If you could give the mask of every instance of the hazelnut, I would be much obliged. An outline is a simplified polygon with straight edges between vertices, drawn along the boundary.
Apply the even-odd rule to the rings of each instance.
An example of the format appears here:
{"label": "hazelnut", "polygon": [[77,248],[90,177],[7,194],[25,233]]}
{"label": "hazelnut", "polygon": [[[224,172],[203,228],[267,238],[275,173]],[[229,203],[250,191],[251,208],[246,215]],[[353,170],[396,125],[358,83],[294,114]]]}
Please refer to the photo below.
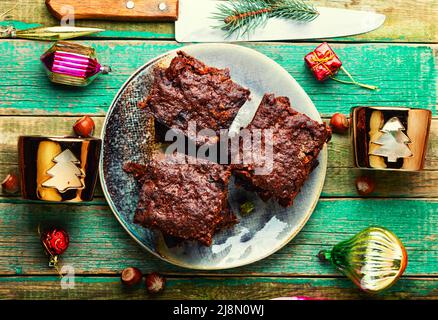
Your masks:
{"label": "hazelnut", "polygon": [[150,293],[158,293],[162,291],[164,289],[165,285],[165,278],[159,274],[155,272],[153,272],[147,275],[145,280],[147,291]]}
{"label": "hazelnut", "polygon": [[350,125],[349,121],[345,115],[340,113],[335,113],[332,117],[330,121],[330,127],[331,125],[333,131],[337,133],[344,133],[348,131]]}
{"label": "hazelnut", "polygon": [[89,137],[93,135],[95,127],[94,121],[88,116],[83,116],[82,118],[78,119],[75,123],[73,127],[74,132],[79,136],[82,137]]}
{"label": "hazelnut", "polygon": [[128,267],[123,270],[121,276],[121,281],[124,285],[129,286],[133,286],[140,283],[142,278],[142,273],[138,268],[132,267]]}
{"label": "hazelnut", "polygon": [[357,192],[361,195],[368,195],[372,193],[375,189],[375,181],[371,178],[367,176],[361,176],[356,179],[356,186]]}
{"label": "hazelnut", "polygon": [[4,192],[10,194],[14,194],[18,192],[19,190],[19,180],[17,175],[12,173],[10,174],[8,174],[1,184]]}

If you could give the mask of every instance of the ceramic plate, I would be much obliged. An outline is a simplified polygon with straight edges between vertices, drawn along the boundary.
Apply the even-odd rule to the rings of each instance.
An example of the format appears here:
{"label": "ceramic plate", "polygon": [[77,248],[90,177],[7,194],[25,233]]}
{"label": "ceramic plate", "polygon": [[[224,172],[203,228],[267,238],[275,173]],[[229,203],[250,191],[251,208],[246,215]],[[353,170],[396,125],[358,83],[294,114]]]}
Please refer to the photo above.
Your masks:
{"label": "ceramic plate", "polygon": [[[148,93],[152,79],[151,72],[155,64],[175,55],[176,51],[172,51],[147,63],[135,72],[117,94],[108,112],[102,133],[103,145],[100,167],[100,174],[103,191],[108,202],[117,219],[132,237],[142,246],[155,255],[173,264],[187,268],[208,270],[232,268],[248,264],[262,259],[274,253],[293,239],[306,223],[315,207],[323,186],[327,163],[327,151],[325,147],[320,154],[319,159],[320,165],[312,172],[291,208],[284,208],[273,202],[263,202],[257,195],[235,187],[232,181],[229,186],[229,202],[233,211],[238,215],[240,223],[215,235],[211,247],[207,247],[192,241],[177,243],[165,238],[161,234],[134,224],[133,219],[139,194],[139,186],[132,176],[122,171],[123,164],[129,161],[142,162],[143,154],[148,138],[145,128],[146,122],[144,111],[140,110],[137,105]],[[226,44],[200,44],[183,47],[184,51],[209,65],[222,68],[230,67],[232,79],[238,83],[250,89],[253,97],[261,97],[265,93],[273,93],[290,97],[293,107],[318,121],[322,120],[309,97],[295,80],[278,64],[257,51],[241,46]],[[250,199],[256,206],[255,211],[246,216],[239,216],[239,209],[242,199]]]}

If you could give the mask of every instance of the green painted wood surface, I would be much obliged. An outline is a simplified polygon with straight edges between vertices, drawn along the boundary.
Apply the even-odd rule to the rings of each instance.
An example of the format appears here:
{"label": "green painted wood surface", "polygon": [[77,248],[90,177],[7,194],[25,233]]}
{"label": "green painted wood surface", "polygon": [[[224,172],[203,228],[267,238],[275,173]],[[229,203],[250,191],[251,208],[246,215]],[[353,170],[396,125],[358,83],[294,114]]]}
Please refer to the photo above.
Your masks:
{"label": "green painted wood surface", "polygon": [[[329,115],[337,111],[347,113],[351,107],[359,105],[374,105],[420,107],[430,109],[436,116],[437,96],[435,85],[437,81],[437,67],[436,46],[428,46],[420,45],[406,46],[382,44],[352,45],[339,44],[334,46],[345,66],[351,73],[363,82],[378,85],[381,90],[373,92],[355,86],[343,85],[333,81],[318,83],[304,65],[303,56],[315,48],[316,44],[275,44],[254,44],[246,45],[259,51],[278,62],[298,81],[314,102],[317,108],[322,114]],[[108,41],[84,42],[95,47],[102,63],[111,65],[114,72],[106,76],[101,76],[87,88],[74,88],[51,84],[46,76],[38,57],[50,47],[50,43],[13,40],[0,42],[0,61],[2,61],[2,70],[7,75],[0,79],[3,94],[0,104],[0,114],[78,114],[85,113],[102,115],[107,110],[120,87],[137,68],[156,56],[180,46],[172,42]]]}
{"label": "green painted wood surface", "polygon": [[107,206],[96,203],[85,205],[44,205],[4,198],[0,202],[0,275],[28,275],[53,274],[53,269],[47,268],[47,261],[37,235],[37,227],[40,222],[64,226],[70,235],[70,246],[63,256],[63,263],[70,264],[75,268],[77,274],[116,274],[128,266],[138,266],[146,271],[159,270],[165,273],[183,275],[213,274],[299,276],[305,275],[320,276],[334,276],[339,274],[332,266],[319,263],[316,256],[319,251],[330,247],[340,241],[350,237],[362,229],[371,225],[385,226],[397,234],[405,245],[409,256],[409,262],[405,275],[410,276],[438,276],[438,200],[340,199],[321,199],[310,220],[296,238],[280,251],[261,261],[244,267],[223,271],[201,272],[175,267],[154,257],[136,244],[119,224]]}
{"label": "green painted wood surface", "polygon": [[[354,0],[311,0],[316,5],[370,11],[386,14],[387,19],[384,25],[380,29],[364,35],[339,39],[336,40],[347,41],[422,42],[438,42],[437,24],[438,6],[437,1],[431,0],[402,1],[392,0]],[[137,23],[94,21],[76,21],[76,25],[103,28],[107,30],[96,37],[103,38],[132,38],[155,39],[174,39],[174,28],[173,23]],[[34,24],[54,25],[60,23],[49,14],[44,4],[44,0],[2,0],[0,6],[0,14],[17,5],[14,10],[7,14],[6,19]],[[3,24],[9,23],[6,20]],[[16,25],[25,26],[20,24]]]}
{"label": "green painted wood surface", "polygon": [[[327,248],[372,224],[384,225],[394,231],[405,244],[409,255],[409,264],[404,276],[393,288],[376,298],[391,299],[438,299],[438,149],[437,84],[438,2],[433,0],[404,1],[388,0],[313,0],[316,4],[335,7],[378,11],[388,16],[384,27],[364,35],[330,40],[348,70],[363,82],[380,85],[381,91],[372,92],[332,82],[318,84],[303,65],[303,56],[316,46],[318,42],[245,44],[267,55],[279,63],[303,86],[321,113],[327,117],[336,111],[348,113],[351,106],[362,105],[409,106],[431,109],[434,115],[425,170],[418,173],[397,174],[381,172],[367,172],[375,177],[378,183],[376,192],[368,199],[358,198],[353,186],[354,178],[363,172],[353,168],[348,135],[335,135],[329,146],[329,168],[321,200],[309,222],[296,238],[280,251],[264,260],[245,267],[225,271],[201,272],[175,267],[162,261],[143,250],[132,240],[114,218],[99,189],[93,203],[76,205],[36,204],[22,200],[17,196],[5,196],[0,190],[0,299],[188,299],[248,299],[303,295],[336,299],[370,299],[330,266],[320,264],[315,256],[321,248]],[[96,47],[101,62],[113,66],[114,74],[100,78],[87,88],[78,89],[53,85],[48,82],[38,58],[49,47],[50,43],[15,40],[0,41],[0,147],[0,177],[17,169],[16,138],[21,134],[36,134],[59,135],[71,133],[71,125],[78,115],[93,114],[99,131],[106,111],[119,88],[137,68],[153,57],[180,46],[174,41],[173,23],[134,23],[95,21],[80,21],[77,25],[106,28],[106,32],[90,37],[85,43]],[[64,263],[74,265],[76,272],[76,288],[71,290],[61,290],[53,269],[49,269],[36,232],[39,222],[62,224],[70,233],[73,242],[64,256]],[[3,0],[0,4],[0,15],[17,3],[17,7],[4,17],[0,17],[0,26],[12,24],[19,29],[41,25],[53,25],[57,23],[46,11],[43,0]],[[124,266],[139,266],[145,272],[160,270],[168,277],[168,288],[160,296],[149,296],[143,287],[128,292],[119,284],[119,275]],[[167,40],[163,41],[135,41],[130,39]]]}
{"label": "green painted wood surface", "polygon": [[[78,117],[72,116],[45,117],[41,116],[0,116],[0,153],[0,177],[4,176],[9,172],[18,172],[17,163],[18,159],[17,148],[17,140],[20,135],[72,135],[72,125]],[[429,146],[427,153],[425,171],[411,173],[405,172],[395,175],[391,172],[379,171],[369,173],[378,183],[373,197],[424,197],[429,198],[437,195],[438,175],[438,118],[434,118],[431,128]],[[349,135],[334,134],[332,141],[328,144],[329,150],[329,169],[322,195],[324,197],[357,197],[354,185],[354,181],[356,177],[364,173],[362,170],[354,169],[352,161],[353,157],[350,145]],[[104,117],[94,117],[97,126],[96,133],[100,133]],[[96,195],[103,197],[100,188]],[[402,178],[405,183],[398,183]]]}
{"label": "green painted wood surface", "polygon": [[73,299],[127,299],[131,300],[144,299],[204,299],[223,300],[232,299],[239,300],[262,299],[271,299],[281,297],[306,296],[322,299],[438,299],[437,280],[432,278],[402,278],[396,285],[385,292],[376,296],[370,296],[361,292],[349,281],[343,278],[323,278],[319,279],[302,277],[296,278],[249,277],[235,278],[206,278],[202,277],[192,278],[177,278],[169,277],[164,291],[156,296],[148,294],[143,284],[136,288],[128,289],[121,286],[119,277],[75,277],[75,287],[70,289],[61,289],[59,278],[52,276],[33,276],[29,277],[16,277],[0,278],[0,298],[17,299],[52,299],[56,300]]}

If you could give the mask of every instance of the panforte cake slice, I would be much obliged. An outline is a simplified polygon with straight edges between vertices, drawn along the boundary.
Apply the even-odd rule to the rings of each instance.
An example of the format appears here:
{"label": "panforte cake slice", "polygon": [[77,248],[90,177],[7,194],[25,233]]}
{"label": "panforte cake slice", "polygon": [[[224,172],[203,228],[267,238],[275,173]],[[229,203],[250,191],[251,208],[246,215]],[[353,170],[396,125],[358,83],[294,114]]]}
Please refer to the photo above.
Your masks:
{"label": "panforte cake slice", "polygon": [[[272,198],[285,207],[292,205],[296,196],[311,172],[318,165],[317,158],[324,145],[331,137],[331,130],[325,125],[317,122],[291,108],[290,102],[287,97],[276,97],[272,94],[266,94],[263,99],[252,121],[247,128],[252,135],[257,129],[261,134],[261,147],[266,146],[266,129],[271,130],[272,137],[268,137],[272,147],[272,160],[265,174],[256,174],[255,168],[261,163],[238,164],[234,166],[234,173],[237,183],[252,191],[256,191],[264,201]],[[269,161],[264,160],[265,164]]]}
{"label": "panforte cake slice", "polygon": [[[154,79],[150,93],[143,106],[147,107],[157,120],[170,128],[180,130],[187,136],[189,123],[196,125],[197,136],[195,140],[197,144],[217,142],[221,129],[229,129],[239,109],[248,99],[251,92],[231,80],[229,69],[219,69],[207,66],[202,62],[188,55],[182,51],[178,51],[176,57],[172,59],[168,68],[155,67],[154,72]],[[201,129],[211,129],[217,137],[211,137],[207,135],[198,135]]]}
{"label": "panforte cake slice", "polygon": [[[206,160],[194,159],[184,155],[178,155],[179,160],[184,159],[186,164],[179,164],[166,158],[162,159],[153,159],[145,166],[129,163],[124,166],[125,171],[130,172],[143,184],[140,191],[138,205],[135,215],[135,222],[145,227],[157,229],[168,235],[187,240],[196,240],[207,246],[211,245],[213,235],[221,229],[235,224],[238,218],[229,210],[228,199],[228,184],[231,173],[229,167],[213,163]],[[197,160],[197,164],[188,164],[194,162],[187,162]]]}

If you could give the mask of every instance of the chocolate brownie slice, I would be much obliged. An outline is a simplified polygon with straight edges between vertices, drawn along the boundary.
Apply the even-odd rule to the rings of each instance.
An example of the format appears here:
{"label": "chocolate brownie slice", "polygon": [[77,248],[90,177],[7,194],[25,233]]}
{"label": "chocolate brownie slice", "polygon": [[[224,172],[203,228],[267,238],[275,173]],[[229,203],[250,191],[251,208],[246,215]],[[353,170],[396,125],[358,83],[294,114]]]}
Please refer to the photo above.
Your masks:
{"label": "chocolate brownie slice", "polygon": [[317,158],[321,149],[331,136],[330,130],[325,124],[321,124],[298,112],[291,108],[290,102],[287,97],[276,97],[272,94],[265,94],[254,118],[247,128],[251,135],[261,128],[261,147],[265,148],[267,141],[267,129],[271,130],[272,136],[268,139],[272,146],[272,162],[264,161],[268,169],[266,174],[256,174],[255,170],[261,163],[238,164],[234,168],[237,183],[252,191],[256,191],[264,201],[272,198],[278,201],[280,205],[287,207],[291,205],[309,175],[317,164]]}
{"label": "chocolate brownie slice", "polygon": [[[170,128],[182,130],[187,136],[187,130],[190,122],[196,123],[196,133],[203,129],[211,129],[219,137],[220,129],[229,129],[229,128],[239,109],[249,98],[251,92],[231,80],[229,69],[219,69],[207,66],[202,62],[188,55],[182,51],[178,51],[176,57],[172,59],[170,66],[166,69],[158,67],[154,69],[154,79],[150,93],[144,105],[148,107],[156,119]],[[217,138],[212,138],[206,135],[197,137],[196,143],[200,144],[217,141]]]}
{"label": "chocolate brownie slice", "polygon": [[234,214],[228,208],[228,184],[231,173],[229,167],[198,159],[196,164],[190,164],[194,159],[184,155],[179,155],[178,160],[183,159],[186,164],[179,164],[166,158],[160,160],[154,159],[145,166],[130,163],[125,165],[125,171],[133,173],[138,180],[143,184],[140,193],[138,205],[135,215],[134,221],[146,227],[155,228],[168,235],[187,240],[196,240],[205,245],[211,245],[213,235],[221,229],[235,224],[237,220]]}

